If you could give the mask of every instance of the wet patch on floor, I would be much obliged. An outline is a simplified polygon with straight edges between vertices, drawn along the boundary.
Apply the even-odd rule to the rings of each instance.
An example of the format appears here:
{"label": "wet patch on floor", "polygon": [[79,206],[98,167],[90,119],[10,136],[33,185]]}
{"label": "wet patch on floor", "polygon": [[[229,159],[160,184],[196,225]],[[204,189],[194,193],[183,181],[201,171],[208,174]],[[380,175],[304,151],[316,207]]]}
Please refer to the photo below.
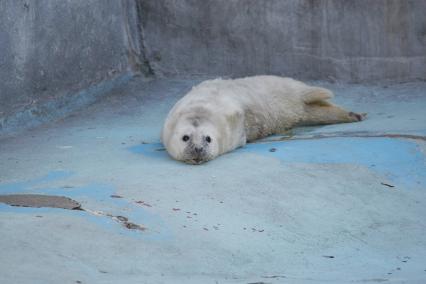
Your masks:
{"label": "wet patch on floor", "polygon": [[[384,180],[382,184],[389,187],[395,188],[397,183],[413,187],[422,187],[426,186],[426,156],[422,154],[421,150],[414,140],[407,136],[402,135],[390,136],[342,137],[321,137],[292,139],[284,141],[280,140],[276,141],[260,140],[254,143],[249,143],[245,147],[237,149],[232,152],[253,153],[275,157],[286,163],[343,164],[348,163],[365,166],[374,171],[384,176]],[[131,152],[153,158],[173,161],[164,150],[164,146],[160,143],[155,143],[151,144],[143,144],[134,146],[127,148]],[[276,135],[269,139],[278,139]]]}
{"label": "wet patch on floor", "polygon": [[169,159],[171,160],[166,151],[162,143],[151,143],[153,144],[142,143],[142,144],[129,147],[127,149],[131,152],[135,154],[141,154],[147,157],[159,159]]}
{"label": "wet patch on floor", "polygon": [[383,183],[394,186],[400,184],[415,187],[426,187],[426,157],[421,152],[418,145],[414,141],[408,140],[389,138],[372,138],[334,138],[311,140],[290,140],[283,142],[255,143],[248,144],[243,148],[236,150],[240,152],[252,153],[279,158],[283,163],[346,164],[353,164],[365,166],[371,170],[384,176],[385,179]]}
{"label": "wet patch on floor", "polygon": [[[56,181],[65,179],[71,177],[73,174],[67,171],[51,171],[46,175],[41,177],[26,181],[22,181],[14,182],[10,183],[0,184],[0,192],[3,194],[12,194],[21,193],[27,191],[36,185],[40,185]],[[69,188],[69,185],[66,185],[65,187]]]}

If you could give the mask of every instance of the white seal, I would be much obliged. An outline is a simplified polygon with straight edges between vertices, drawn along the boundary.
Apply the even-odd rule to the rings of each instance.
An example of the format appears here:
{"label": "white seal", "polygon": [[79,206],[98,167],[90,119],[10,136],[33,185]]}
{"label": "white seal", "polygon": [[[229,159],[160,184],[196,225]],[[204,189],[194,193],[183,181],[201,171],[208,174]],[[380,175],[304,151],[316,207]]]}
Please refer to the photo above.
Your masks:
{"label": "white seal", "polygon": [[333,96],[332,91],[320,87],[310,86],[304,83],[293,79],[274,76],[256,76],[239,79],[229,80],[218,79],[205,81],[191,89],[192,90],[176,103],[167,116],[162,132],[161,140],[170,156],[177,160],[192,164],[199,164],[211,160],[220,155],[242,146],[251,141],[273,134],[278,134],[295,126],[353,122],[363,120],[363,115],[347,111],[327,101]]}

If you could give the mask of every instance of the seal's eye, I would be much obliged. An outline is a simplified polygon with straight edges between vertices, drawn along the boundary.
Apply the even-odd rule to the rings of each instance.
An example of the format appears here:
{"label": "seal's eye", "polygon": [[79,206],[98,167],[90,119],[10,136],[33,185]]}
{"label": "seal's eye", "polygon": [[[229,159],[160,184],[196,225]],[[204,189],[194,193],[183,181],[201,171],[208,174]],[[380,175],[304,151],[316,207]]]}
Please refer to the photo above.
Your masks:
{"label": "seal's eye", "polygon": [[205,140],[209,143],[211,142],[211,137],[210,136],[206,136]]}
{"label": "seal's eye", "polygon": [[189,136],[188,135],[184,135],[182,138],[183,141],[185,142],[189,140]]}

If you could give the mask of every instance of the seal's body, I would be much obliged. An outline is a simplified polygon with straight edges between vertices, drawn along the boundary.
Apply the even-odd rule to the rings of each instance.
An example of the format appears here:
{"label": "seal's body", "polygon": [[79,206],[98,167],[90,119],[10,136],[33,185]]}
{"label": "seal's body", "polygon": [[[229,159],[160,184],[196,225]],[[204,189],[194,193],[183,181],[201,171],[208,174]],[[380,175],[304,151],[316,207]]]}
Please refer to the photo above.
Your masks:
{"label": "seal's body", "polygon": [[295,126],[354,122],[362,120],[363,116],[343,109],[327,101],[333,96],[331,91],[323,88],[311,86],[296,80],[274,76],[256,76],[239,79],[229,80],[216,79],[203,82],[195,87],[180,100],[176,104],[167,116],[162,133],[162,141],[168,152],[174,159],[193,164],[205,162],[234,149],[243,146],[248,142],[273,134],[277,134]]}

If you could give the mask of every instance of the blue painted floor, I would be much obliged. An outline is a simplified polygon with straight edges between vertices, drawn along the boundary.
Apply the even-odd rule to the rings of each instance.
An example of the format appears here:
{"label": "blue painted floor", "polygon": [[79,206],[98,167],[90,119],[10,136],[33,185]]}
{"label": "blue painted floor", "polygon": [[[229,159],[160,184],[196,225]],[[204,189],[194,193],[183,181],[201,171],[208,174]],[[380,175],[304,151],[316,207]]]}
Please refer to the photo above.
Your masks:
{"label": "blue painted floor", "polygon": [[[336,101],[354,111],[368,112],[368,120],[358,123],[296,129],[290,139],[279,141],[279,135],[246,146],[203,165],[193,166],[171,160],[159,142],[160,129],[166,114],[175,101],[199,80],[164,80],[148,82],[136,79],[122,89],[115,90],[104,100],[64,120],[0,141],[0,194],[21,193],[63,195],[80,202],[85,211],[44,208],[23,208],[0,204],[0,283],[370,283],[426,283],[426,112],[426,83],[416,83],[386,86],[334,85],[319,83],[336,91]],[[139,231],[124,226],[119,218],[125,218],[144,229]]]}

